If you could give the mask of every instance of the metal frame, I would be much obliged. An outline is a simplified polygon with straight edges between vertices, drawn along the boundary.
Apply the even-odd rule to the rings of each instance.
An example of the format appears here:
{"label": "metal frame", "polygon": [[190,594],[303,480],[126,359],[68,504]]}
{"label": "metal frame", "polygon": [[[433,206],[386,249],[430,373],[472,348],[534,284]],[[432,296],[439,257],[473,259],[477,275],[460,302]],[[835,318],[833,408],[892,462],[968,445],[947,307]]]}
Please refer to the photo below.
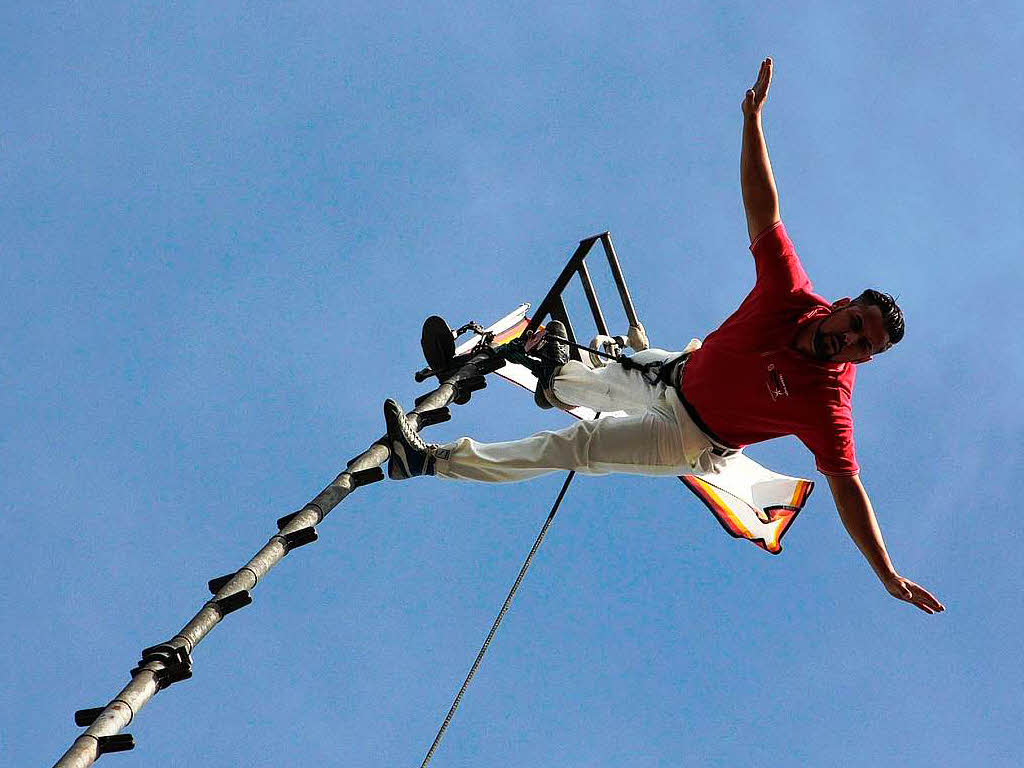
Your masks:
{"label": "metal frame", "polygon": [[[609,265],[627,320],[632,327],[640,325],[608,231],[581,240],[577,248],[545,297],[541,302],[526,329],[526,333],[534,332],[548,315],[565,324],[569,341],[579,343],[561,295],[575,276],[579,277],[599,334],[608,335],[609,331],[585,260],[596,242],[600,241]],[[573,347],[571,354],[579,360],[579,351]]]}

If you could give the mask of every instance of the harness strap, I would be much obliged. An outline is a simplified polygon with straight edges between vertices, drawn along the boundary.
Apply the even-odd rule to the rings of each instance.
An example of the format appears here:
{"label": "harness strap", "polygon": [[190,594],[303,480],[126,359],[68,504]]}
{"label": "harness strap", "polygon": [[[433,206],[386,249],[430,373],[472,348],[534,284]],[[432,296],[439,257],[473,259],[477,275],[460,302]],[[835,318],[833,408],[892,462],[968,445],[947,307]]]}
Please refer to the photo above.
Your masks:
{"label": "harness strap", "polygon": [[618,359],[619,364],[626,370],[638,370],[646,381],[652,385],[662,383],[669,387],[678,389],[678,378],[677,374],[681,371],[681,367],[689,357],[689,353],[683,353],[663,360],[657,360],[646,363],[638,363],[630,357],[622,356]]}

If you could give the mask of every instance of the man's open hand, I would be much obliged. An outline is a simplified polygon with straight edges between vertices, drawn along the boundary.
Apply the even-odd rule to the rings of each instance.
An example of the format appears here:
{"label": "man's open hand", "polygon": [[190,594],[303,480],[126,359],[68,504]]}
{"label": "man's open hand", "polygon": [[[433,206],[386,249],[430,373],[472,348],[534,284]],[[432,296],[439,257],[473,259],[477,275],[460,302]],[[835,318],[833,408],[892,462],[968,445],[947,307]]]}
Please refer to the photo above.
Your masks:
{"label": "man's open hand", "polygon": [[753,87],[747,91],[741,106],[743,114],[749,117],[759,115],[763,105],[767,98],[772,76],[773,63],[771,58],[765,58],[761,64],[757,79]]}
{"label": "man's open hand", "polygon": [[896,574],[883,582],[887,590],[895,597],[910,603],[914,605],[923,611],[930,614],[944,611],[944,606],[931,594],[927,590],[915,583]]}

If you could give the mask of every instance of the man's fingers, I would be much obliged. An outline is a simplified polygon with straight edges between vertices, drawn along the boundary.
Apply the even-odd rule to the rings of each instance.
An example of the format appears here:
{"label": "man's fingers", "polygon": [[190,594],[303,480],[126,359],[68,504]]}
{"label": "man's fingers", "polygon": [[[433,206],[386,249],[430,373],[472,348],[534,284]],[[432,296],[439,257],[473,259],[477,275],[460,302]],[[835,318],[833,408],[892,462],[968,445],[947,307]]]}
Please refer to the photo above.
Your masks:
{"label": "man's fingers", "polygon": [[919,599],[935,612],[940,612],[944,611],[944,605],[926,590],[920,587],[916,587],[920,592]]}
{"label": "man's fingers", "polygon": [[746,114],[748,110],[758,111],[766,98],[771,79],[772,69],[772,59],[766,58],[761,63],[756,80],[751,89],[746,92],[742,108]]}
{"label": "man's fingers", "polygon": [[913,604],[923,611],[929,614],[933,614],[939,611],[934,605],[927,601],[915,596]]}
{"label": "man's fingers", "polygon": [[763,62],[761,75],[759,78],[761,86],[761,94],[766,96],[771,81],[773,64],[772,66],[772,59],[768,58]]}
{"label": "man's fingers", "polygon": [[934,613],[934,611],[927,605],[923,602],[915,598],[911,598],[906,601],[918,608],[920,610],[928,614]]}
{"label": "man's fingers", "polygon": [[763,101],[767,93],[770,84],[772,71],[772,62],[770,58],[766,58],[761,63],[756,81],[751,91],[748,91],[748,95],[752,93],[755,101]]}
{"label": "man's fingers", "polygon": [[930,614],[934,612],[927,604],[920,595],[916,594],[905,584],[901,583],[893,594],[898,598],[913,605],[924,612]]}
{"label": "man's fingers", "polygon": [[932,595],[927,590],[913,582],[905,580],[903,586],[911,595],[908,601],[927,613],[931,614],[944,611],[944,606]]}
{"label": "man's fingers", "polygon": [[943,606],[928,590],[913,582],[906,580],[904,585],[914,594],[915,598],[920,600],[935,610],[942,610]]}

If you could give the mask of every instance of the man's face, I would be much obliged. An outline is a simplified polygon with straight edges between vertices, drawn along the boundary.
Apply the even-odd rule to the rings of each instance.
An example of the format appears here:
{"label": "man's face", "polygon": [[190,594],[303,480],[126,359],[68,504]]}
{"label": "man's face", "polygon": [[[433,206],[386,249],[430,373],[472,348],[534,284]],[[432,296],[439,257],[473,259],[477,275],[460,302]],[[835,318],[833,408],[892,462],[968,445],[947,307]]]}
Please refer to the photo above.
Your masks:
{"label": "man's face", "polygon": [[885,329],[881,311],[877,306],[851,303],[849,299],[841,299],[833,304],[833,311],[819,323],[812,340],[814,355],[817,359],[832,362],[866,362],[873,355],[883,352],[890,346],[888,333]]}

